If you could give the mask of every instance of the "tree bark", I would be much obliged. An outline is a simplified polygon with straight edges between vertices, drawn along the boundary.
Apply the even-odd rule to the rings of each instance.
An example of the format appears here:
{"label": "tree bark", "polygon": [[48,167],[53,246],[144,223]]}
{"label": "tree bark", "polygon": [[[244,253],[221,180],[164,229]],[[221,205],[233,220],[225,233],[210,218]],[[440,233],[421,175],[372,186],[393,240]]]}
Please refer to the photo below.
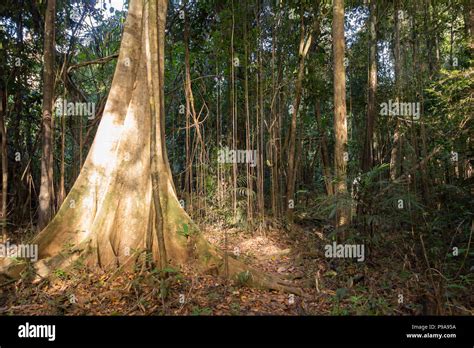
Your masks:
{"label": "tree bark", "polygon": [[305,68],[305,59],[311,45],[312,39],[312,33],[309,34],[307,38],[305,38],[305,31],[303,21],[303,16],[301,16],[301,26],[299,50],[299,66],[297,78],[295,85],[295,97],[289,134],[288,165],[287,174],[288,172],[287,183],[287,218],[291,223],[293,220],[293,216],[294,208],[290,208],[290,204],[294,207],[296,203],[295,198],[296,165],[296,144],[297,120],[298,110],[301,102],[302,86]]}
{"label": "tree bark", "polygon": [[53,170],[51,161],[53,149],[53,119],[52,110],[54,94],[54,60],[55,50],[54,46],[55,38],[55,14],[56,0],[48,0],[45,19],[44,44],[44,61],[43,84],[43,95],[42,118],[43,127],[41,169],[41,182],[39,198],[38,223],[37,226],[38,230],[42,230],[52,218],[52,214]]}
{"label": "tree bark", "polygon": [[[145,6],[144,13],[145,52],[146,62],[147,84],[149,98],[150,130],[150,172],[152,187],[152,205],[154,209],[151,210],[150,219],[154,219],[154,223],[149,223],[149,228],[156,230],[156,239],[158,243],[159,266],[163,271],[167,266],[167,260],[164,236],[163,212],[160,185],[160,171],[166,171],[166,166],[164,161],[159,161],[158,153],[162,152],[163,141],[161,141],[164,136],[161,131],[161,127],[158,128],[158,120],[164,119],[164,82],[164,38],[164,24],[166,20],[167,6],[167,1],[148,1]],[[153,245],[149,245],[146,250],[151,254]],[[168,197],[163,197],[164,205]],[[147,231],[153,236],[152,230]],[[152,242],[154,238],[150,238]]]}
{"label": "tree bark", "polygon": [[376,106],[375,102],[377,86],[377,47],[376,24],[376,0],[370,0],[369,40],[369,62],[368,85],[368,98],[367,109],[366,130],[364,146],[363,150],[362,167],[363,172],[367,172],[372,168],[374,156],[373,152],[374,148],[373,140],[376,117]]}
{"label": "tree bark", "polygon": [[[396,102],[400,101],[401,93],[401,67],[400,44],[400,22],[399,18],[400,4],[400,0],[394,0],[394,21],[395,25],[394,32],[394,50],[395,80]],[[393,144],[391,152],[390,165],[390,178],[393,182],[400,174],[400,166],[401,162],[400,157],[401,136],[400,131],[400,121],[397,116],[395,126]]]}
{"label": "tree bark", "polygon": [[[230,90],[231,113],[232,133],[232,150],[237,150],[237,121],[236,92],[236,85],[234,59],[238,58],[234,56],[234,44],[235,24],[234,7],[234,3],[235,2],[231,1],[232,5],[231,9],[232,17],[231,35],[230,42],[230,83],[231,81]],[[237,217],[237,186],[238,170],[236,161],[233,161],[232,166],[232,201],[233,219],[235,224]]]}
{"label": "tree bark", "polygon": [[[57,202],[57,206],[59,210],[59,208],[63,202],[66,195],[65,184],[65,148],[66,126],[66,118],[62,116],[60,120],[61,130],[61,143],[60,174],[59,187],[58,191]],[[65,98],[65,92],[63,96]]]}
{"label": "tree bark", "polygon": [[320,148],[321,156],[321,161],[327,195],[332,196],[334,193],[332,176],[330,167],[329,152],[327,142],[326,130],[322,128],[321,111],[321,107],[319,99],[316,102],[316,117],[318,128],[321,138],[320,142],[321,144]]}
{"label": "tree bark", "polygon": [[2,193],[1,203],[0,220],[2,227],[2,238],[5,242],[7,238],[7,221],[8,223],[7,215],[8,193],[8,168],[7,145],[7,135],[5,118],[7,101],[5,93],[3,89],[3,82],[0,88],[0,119],[1,151],[2,161],[1,165],[2,171]]}
{"label": "tree bark", "polygon": [[[344,27],[344,0],[334,0],[333,5],[333,25],[332,29],[333,33],[334,79],[334,119],[335,141],[334,157],[335,163],[335,195],[341,197],[347,193],[346,175],[347,143],[347,129],[346,106],[346,90],[344,59],[345,48]],[[338,198],[336,210],[336,227],[344,227],[348,223],[349,217],[349,210],[345,204],[341,204]]]}
{"label": "tree bark", "polygon": [[[249,93],[249,64],[248,31],[248,20],[247,16],[248,10],[248,0],[245,0],[245,12],[244,37],[244,52],[245,58],[244,81],[245,114],[245,142],[247,151],[251,151],[251,127],[250,116]],[[246,164],[246,173],[247,195],[246,194],[247,202],[247,225],[251,226],[253,222],[253,182],[251,162]]]}

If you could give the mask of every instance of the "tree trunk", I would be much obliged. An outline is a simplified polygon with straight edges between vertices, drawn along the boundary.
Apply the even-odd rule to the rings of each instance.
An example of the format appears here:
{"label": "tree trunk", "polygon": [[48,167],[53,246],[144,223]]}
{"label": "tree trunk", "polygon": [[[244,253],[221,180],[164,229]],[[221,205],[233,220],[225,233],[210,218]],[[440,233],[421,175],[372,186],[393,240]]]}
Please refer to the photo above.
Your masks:
{"label": "tree trunk", "polygon": [[[257,152],[256,167],[257,176],[256,191],[256,200],[258,215],[257,213],[259,228],[260,228],[264,225],[265,217],[264,183],[264,125],[265,121],[264,98],[264,76],[263,61],[262,57],[263,53],[263,32],[259,15],[256,25],[257,37],[257,52],[256,57],[257,61],[256,100],[256,137],[256,148]],[[257,6],[257,13],[261,13],[262,9],[260,2]]]}
{"label": "tree trunk", "polygon": [[1,165],[2,171],[2,187],[1,196],[2,194],[1,203],[0,220],[2,227],[2,240],[6,242],[7,236],[7,220],[8,186],[8,168],[7,145],[7,137],[6,124],[5,120],[7,100],[3,88],[3,83],[0,89],[0,124],[1,146],[1,151],[2,161]]}
{"label": "tree trunk", "polygon": [[293,213],[294,209],[289,207],[294,207],[296,203],[295,198],[296,164],[296,144],[297,122],[297,116],[299,107],[301,100],[302,88],[302,84],[304,76],[305,66],[305,58],[311,45],[312,38],[312,34],[311,32],[306,40],[305,37],[305,31],[303,23],[303,16],[301,16],[301,26],[299,50],[299,68],[297,78],[295,85],[295,98],[292,110],[292,117],[290,127],[288,157],[288,167],[287,171],[288,175],[287,180],[287,216],[289,221],[293,222]]}
{"label": "tree trunk", "polygon": [[[248,29],[247,25],[248,21],[247,15],[248,11],[248,1],[246,0],[245,3],[245,13],[244,36],[244,53],[245,57],[244,82],[245,114],[245,142],[247,151],[251,151],[251,127],[250,116],[249,93],[249,79],[248,75],[249,67]],[[253,222],[253,185],[252,170],[251,163],[248,161],[246,164],[246,173],[247,195],[246,194],[247,202],[247,225],[251,226]]]}
{"label": "tree trunk", "polygon": [[[394,21],[395,25],[394,42],[395,87],[396,95],[396,102],[399,102],[401,95],[401,67],[400,44],[400,21],[399,17],[400,5],[400,0],[394,0]],[[393,181],[397,179],[400,174],[400,167],[401,163],[400,156],[401,146],[400,121],[397,116],[395,126],[393,144],[391,152],[390,165],[390,179]]]}
{"label": "tree trunk", "polygon": [[149,219],[153,219],[154,223],[149,222],[147,231],[148,235],[146,239],[149,243],[146,247],[148,253],[152,255],[153,241],[153,229],[156,233],[156,239],[158,244],[159,266],[163,271],[167,266],[167,261],[164,234],[163,212],[162,205],[166,203],[167,198],[166,196],[161,199],[160,183],[161,179],[159,173],[167,170],[165,161],[159,159],[159,152],[163,157],[164,135],[161,131],[161,125],[159,125],[158,120],[164,119],[165,112],[164,103],[164,48],[164,31],[167,9],[167,2],[161,1],[148,1],[143,8],[144,18],[143,30],[145,34],[145,50],[147,81],[147,87],[149,99],[150,126],[150,164],[152,191],[152,208],[150,210]]}
{"label": "tree trunk", "polygon": [[[31,242],[38,244],[40,261],[35,264],[36,272],[41,276],[46,276],[54,269],[67,267],[74,260],[81,257],[84,263],[92,267],[132,269],[136,262],[143,262],[143,254],[149,251],[155,261],[177,267],[186,263],[193,265],[199,271],[223,275],[225,268],[224,253],[208,243],[179,203],[173,183],[165,145],[164,116],[164,47],[167,0],[131,1],[113,82],[96,136],[79,176],[54,219]],[[248,285],[300,293],[299,289],[290,288],[286,282],[260,272],[228,255],[228,274],[235,279],[242,272],[247,272]],[[11,264],[2,263],[0,271],[12,275]],[[144,23],[148,23],[149,41],[146,34]],[[149,15],[148,20],[142,21],[144,13]],[[143,7],[149,3],[149,12]]]}
{"label": "tree trunk", "polygon": [[[346,175],[347,143],[347,131],[345,77],[344,58],[345,47],[344,28],[344,0],[334,0],[333,7],[333,32],[334,78],[334,119],[335,141],[334,158],[335,156],[335,194],[340,197],[347,193]],[[341,204],[338,199],[336,211],[336,227],[344,227],[349,221],[349,210],[345,204]]]}
{"label": "tree trunk", "polygon": [[[263,40],[262,38],[263,34],[260,22],[260,19],[257,24],[259,35],[259,40],[257,56],[258,64],[258,81],[257,88],[259,89],[258,96],[258,104],[259,122],[256,131],[258,135],[257,140],[257,168],[257,198],[258,216],[260,227],[264,226],[265,218],[265,209],[264,186],[265,173],[264,172],[264,154],[265,150],[264,141],[264,125],[266,122],[265,117],[264,92],[264,80],[263,55]],[[262,10],[259,7],[259,12]]]}
{"label": "tree trunk", "polygon": [[43,130],[41,168],[41,182],[39,198],[38,223],[37,226],[38,230],[42,230],[48,223],[51,219],[52,215],[53,170],[52,165],[53,139],[52,114],[52,107],[54,95],[54,45],[55,37],[54,33],[55,29],[55,12],[56,0],[48,0],[45,19],[44,42],[44,62],[43,85],[43,99],[42,114]]}
{"label": "tree trunk", "polygon": [[[66,126],[66,119],[67,118],[63,117],[60,119],[61,125],[61,148],[60,171],[60,177],[58,194],[57,199],[57,206],[59,210],[59,208],[63,202],[66,195],[65,184],[65,148]],[[64,97],[65,99],[65,95],[64,93]]]}
{"label": "tree trunk", "polygon": [[321,111],[321,107],[319,99],[316,102],[316,118],[319,132],[321,135],[321,141],[320,139],[321,144],[320,148],[321,154],[321,161],[327,195],[332,196],[334,193],[332,178],[330,166],[329,153],[327,142],[326,130],[322,128]]}
{"label": "tree trunk", "polygon": [[[193,169],[194,150],[191,155],[189,148],[190,140],[190,116],[192,117],[198,142],[195,146],[200,148],[200,157],[199,169],[202,165],[202,152],[204,148],[204,142],[202,137],[199,123],[197,119],[191,81],[189,45],[189,29],[188,16],[184,15],[184,37],[185,59],[185,88],[186,110],[186,160],[187,164],[186,172],[187,176],[186,177],[187,207],[192,211],[193,207],[192,200],[193,174],[192,167]],[[198,188],[199,186],[199,170],[197,170],[196,177],[196,182]],[[186,0],[184,3],[184,9],[188,5]]]}
{"label": "tree trunk", "polygon": [[[238,116],[236,110],[237,110],[236,103],[236,84],[234,64],[235,60],[234,53],[234,41],[235,27],[234,8],[234,4],[232,0],[232,5],[231,9],[232,15],[231,40],[230,39],[231,48],[230,46],[231,52],[230,70],[231,94],[231,101],[232,143],[232,150],[237,150],[237,118]],[[232,197],[233,221],[235,224],[237,217],[237,185],[238,173],[237,162],[233,160],[232,167]]]}
{"label": "tree trunk", "polygon": [[368,102],[367,109],[366,130],[364,146],[363,150],[362,167],[363,172],[367,172],[372,168],[374,156],[373,152],[374,148],[373,140],[376,115],[376,106],[375,102],[377,85],[377,48],[376,25],[376,0],[370,0],[370,10],[369,33],[370,37],[369,42],[369,63],[368,86]]}
{"label": "tree trunk", "polygon": [[272,90],[271,113],[271,122],[269,132],[269,140],[266,147],[269,158],[269,162],[271,167],[270,173],[271,183],[271,198],[272,214],[275,219],[280,219],[280,197],[279,177],[278,168],[279,170],[278,142],[280,134],[279,123],[279,109],[277,103],[279,96],[280,81],[278,81],[278,70],[276,66],[277,54],[278,51],[278,64],[281,61],[280,56],[281,56],[278,38],[281,18],[278,11],[277,23],[275,27],[272,31]]}

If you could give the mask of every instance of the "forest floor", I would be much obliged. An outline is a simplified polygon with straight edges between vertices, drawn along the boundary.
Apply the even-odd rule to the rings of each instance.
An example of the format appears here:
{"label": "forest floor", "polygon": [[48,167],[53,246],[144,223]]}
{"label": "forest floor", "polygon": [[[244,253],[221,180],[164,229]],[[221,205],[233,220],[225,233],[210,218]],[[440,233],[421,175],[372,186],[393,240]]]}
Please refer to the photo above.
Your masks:
{"label": "forest floor", "polygon": [[[304,286],[304,296],[251,288],[217,277],[197,274],[189,269],[172,272],[163,290],[166,295],[165,300],[161,300],[159,275],[152,272],[121,273],[112,278],[110,273],[90,272],[84,268],[74,268],[67,270],[56,270],[51,278],[34,284],[22,280],[0,287],[0,315],[384,315],[433,314],[433,302],[427,290],[431,287],[426,277],[412,269],[393,246],[398,244],[387,235],[381,239],[380,245],[370,251],[364,263],[353,260],[324,258],[324,245],[332,243],[326,236],[328,227],[309,222],[293,226],[290,231],[282,227],[267,229],[265,233],[252,232],[236,229],[224,229],[218,226],[201,226],[204,234],[211,243],[225,250],[226,238],[228,253],[237,255],[261,270],[292,279]],[[472,295],[468,300],[450,301],[448,314],[474,314],[459,303],[473,303]]]}

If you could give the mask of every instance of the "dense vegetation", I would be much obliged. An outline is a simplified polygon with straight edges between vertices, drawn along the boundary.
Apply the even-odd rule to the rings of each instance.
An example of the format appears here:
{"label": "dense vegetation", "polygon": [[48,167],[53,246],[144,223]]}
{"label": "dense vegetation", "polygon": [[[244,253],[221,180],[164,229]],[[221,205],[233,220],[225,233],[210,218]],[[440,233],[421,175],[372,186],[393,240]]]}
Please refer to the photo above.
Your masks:
{"label": "dense vegetation", "polygon": [[[227,253],[259,263],[259,267],[302,281],[301,301],[293,307],[261,309],[264,313],[325,314],[472,314],[474,271],[472,242],[473,224],[473,131],[472,4],[467,0],[392,0],[344,1],[344,38],[338,37],[334,19],[336,1],[199,0],[169,1],[165,34],[164,93],[166,147],[178,201],[207,237]],[[47,27],[46,11],[51,0],[4,0],[0,5],[0,71],[2,179],[2,223],[4,240],[26,243],[37,235],[61,207],[82,169],[104,111],[117,61],[128,5],[104,0],[56,1],[54,28]],[[145,303],[125,309],[111,305],[103,312],[218,313],[246,314],[246,305],[216,306],[228,293],[228,283],[223,281],[223,290],[210,291],[207,299],[199,290],[183,312],[180,301],[156,308],[148,296]],[[44,104],[46,55],[43,45],[48,28],[54,36],[52,100],[54,104],[50,140],[45,142]],[[175,298],[193,288],[192,273],[178,267],[168,269],[167,297]],[[365,246],[365,260],[329,259],[324,246],[334,242]],[[6,308],[30,291],[55,288],[48,283],[34,288],[24,279],[0,301]],[[53,272],[57,281],[68,282],[90,276],[85,271],[57,269]],[[74,110],[67,117],[57,111],[69,102],[91,108],[89,115]],[[258,255],[270,244],[285,252],[262,262]],[[129,285],[136,290],[144,275],[140,272]],[[178,232],[188,238],[191,227],[185,222]],[[52,183],[46,196],[41,196],[45,177]],[[232,287],[248,281],[242,271]],[[45,197],[49,212],[40,206],[40,197]],[[70,312],[86,314],[88,306]],[[45,158],[47,144],[51,144],[51,154]],[[163,286],[164,279],[149,276]],[[148,283],[136,293],[142,296]]]}

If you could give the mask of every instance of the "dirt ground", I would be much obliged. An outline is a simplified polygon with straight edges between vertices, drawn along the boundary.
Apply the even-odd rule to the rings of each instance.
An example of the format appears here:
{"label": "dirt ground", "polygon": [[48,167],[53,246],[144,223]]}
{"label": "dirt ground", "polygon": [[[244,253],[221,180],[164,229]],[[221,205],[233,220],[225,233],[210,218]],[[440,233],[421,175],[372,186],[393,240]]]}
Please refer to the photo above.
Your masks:
{"label": "dirt ground", "polygon": [[[56,270],[51,278],[35,284],[22,280],[0,286],[0,315],[387,315],[432,314],[434,303],[428,292],[429,286],[427,278],[421,274],[391,246],[396,245],[388,236],[377,248],[368,248],[365,262],[343,259],[327,259],[324,254],[324,245],[331,243],[328,237],[327,226],[295,225],[290,231],[282,227],[269,228],[264,232],[250,232],[237,229],[225,229],[220,226],[200,226],[208,240],[229,253],[244,259],[259,269],[290,279],[303,288],[304,296],[250,288],[236,282],[210,276],[198,275],[190,269],[170,270],[170,276],[162,287],[157,272],[133,272],[114,274],[89,271],[80,265],[67,270]],[[446,314],[474,314],[460,303],[473,303],[473,298],[461,301],[454,298],[446,304]]]}

